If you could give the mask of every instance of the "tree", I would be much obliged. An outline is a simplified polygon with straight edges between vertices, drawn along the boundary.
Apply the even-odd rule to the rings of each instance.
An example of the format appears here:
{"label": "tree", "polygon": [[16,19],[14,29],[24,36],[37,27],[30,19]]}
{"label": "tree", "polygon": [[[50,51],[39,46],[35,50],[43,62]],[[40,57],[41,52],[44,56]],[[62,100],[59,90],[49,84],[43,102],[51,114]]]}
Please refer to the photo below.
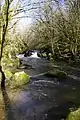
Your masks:
{"label": "tree", "polygon": [[54,0],[47,0],[49,1],[44,1],[44,2],[39,4],[38,9],[37,11],[36,9],[36,15],[35,17],[36,21],[35,19],[36,23],[34,24],[33,31],[34,35],[33,37],[36,42],[37,43],[39,47],[44,48],[46,48],[46,50],[50,51],[53,56],[54,54],[54,49],[55,37],[55,33],[54,18],[54,11],[55,13],[54,6],[55,8],[54,4],[56,4]]}
{"label": "tree", "polygon": [[60,54],[63,58],[67,58],[67,56],[69,60],[70,59],[74,61],[74,60],[76,61],[79,54],[79,49],[80,43],[79,41],[80,37],[79,33],[80,27],[80,8],[78,7],[79,5],[77,1],[75,6],[75,4],[74,0],[70,1],[72,0],[69,1],[67,0],[67,6],[65,3],[65,10],[63,10],[63,9],[59,7],[59,13],[56,17],[56,23],[58,34],[57,33],[58,38],[57,36],[58,42],[57,40],[58,46],[58,51],[61,51],[58,53],[62,53]]}
{"label": "tree", "polygon": [[4,11],[5,13],[5,21],[2,25],[2,32],[1,36],[2,34],[1,39],[1,43],[0,56],[0,71],[2,75],[1,86],[1,87],[5,89],[5,75],[2,69],[1,61],[2,59],[3,51],[5,40],[6,33],[7,31],[8,24],[9,18],[8,20],[9,15],[9,11],[10,1],[9,0],[5,0],[5,5],[6,7]]}
{"label": "tree", "polygon": [[51,52],[53,55],[54,56],[58,58],[63,59],[75,61],[79,58],[80,50],[80,37],[79,33],[80,29],[80,2],[77,0],[76,1],[72,0],[65,0],[64,5],[62,5],[58,2],[60,1],[51,0],[47,0],[49,1],[44,1],[43,3],[39,4],[38,9],[39,10],[34,10],[37,12],[33,15],[37,15],[35,17],[35,23],[33,27],[32,34],[33,35],[32,40],[37,42],[34,42],[35,46],[37,45],[37,47],[39,46],[40,48],[45,47],[48,49],[49,48],[51,48]]}
{"label": "tree", "polygon": [[15,25],[17,21],[17,20],[13,22],[13,24],[11,27],[10,24],[9,25],[11,19],[15,17],[13,16],[15,16],[19,13],[16,11],[17,7],[15,9],[11,9],[10,6],[12,4],[13,0],[3,0],[5,1],[0,1],[2,2],[0,12],[1,16],[0,17],[0,27],[1,31],[0,46],[0,65],[1,79],[2,77],[1,82],[1,88],[5,89],[5,76],[2,66],[2,60],[5,46],[7,43],[6,37],[8,32],[8,27],[10,26],[9,30],[10,29],[11,29],[13,25]]}

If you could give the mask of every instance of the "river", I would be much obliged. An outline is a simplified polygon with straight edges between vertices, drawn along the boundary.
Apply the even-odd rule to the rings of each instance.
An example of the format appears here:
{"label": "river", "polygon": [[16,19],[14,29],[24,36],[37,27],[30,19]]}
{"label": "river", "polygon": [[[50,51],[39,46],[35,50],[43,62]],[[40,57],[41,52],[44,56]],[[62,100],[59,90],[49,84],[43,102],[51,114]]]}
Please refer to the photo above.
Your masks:
{"label": "river", "polygon": [[[74,109],[80,105],[80,82],[78,78],[78,80],[71,76],[78,76],[79,79],[79,73],[80,71],[66,65],[67,66],[62,65],[60,66],[59,64],[57,65],[54,64],[45,59],[31,58],[33,59],[26,60],[20,68],[21,71],[24,71],[23,70],[30,75],[30,82],[26,85],[25,85],[21,88],[19,94],[18,92],[17,96],[14,96],[14,98],[16,97],[15,101],[12,103],[8,100],[10,104],[8,109],[7,116],[8,120],[61,120],[61,118],[66,118],[70,111],[68,109],[73,107]],[[65,79],[59,79],[55,77],[49,76],[46,73],[51,70],[56,68],[61,69],[63,69],[68,72],[69,76]],[[75,71],[76,74],[74,74],[74,71]],[[69,74],[73,73],[72,75]],[[8,95],[7,97],[9,97]],[[70,72],[71,70],[71,73]]]}

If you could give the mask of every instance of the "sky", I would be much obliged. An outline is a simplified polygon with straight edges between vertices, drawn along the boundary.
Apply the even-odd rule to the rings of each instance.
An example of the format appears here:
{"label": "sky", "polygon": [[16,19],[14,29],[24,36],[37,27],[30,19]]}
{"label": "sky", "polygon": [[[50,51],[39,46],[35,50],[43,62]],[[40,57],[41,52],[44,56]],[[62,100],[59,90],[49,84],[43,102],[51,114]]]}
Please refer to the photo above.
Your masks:
{"label": "sky", "polygon": [[63,5],[64,1],[64,0],[60,0],[60,1]]}
{"label": "sky", "polygon": [[[32,18],[30,17],[23,17],[25,18],[20,18],[17,24],[17,30],[21,32],[24,31],[25,27],[27,28],[28,27],[29,29],[29,25],[30,26],[32,22]],[[25,14],[26,13],[22,12],[16,16],[14,17],[17,18],[15,17],[19,17],[26,16],[27,13],[27,15],[31,14],[28,12]],[[15,7],[18,0],[13,0],[13,1],[10,7],[13,8]],[[25,3],[25,1],[27,5],[30,0],[19,0],[21,1],[21,5],[23,5],[24,7]],[[17,20],[15,19],[11,22],[13,22]],[[33,0],[33,1],[34,1],[35,0]]]}
{"label": "sky", "polygon": [[[23,12],[18,15],[19,16],[23,16],[28,15],[26,16],[31,16],[31,17],[29,17],[21,18],[18,23],[18,26],[19,30],[22,29],[22,31],[25,26],[27,27],[28,26],[29,27],[32,23],[33,21],[31,14],[31,11],[27,11],[29,12],[26,12],[26,14]],[[39,2],[44,0],[21,0],[23,6],[25,6],[29,4],[29,3],[33,3],[39,1]],[[19,0],[14,0],[13,4],[11,5],[14,6],[17,2]],[[60,4],[63,5],[64,4],[64,0],[60,0]],[[30,9],[28,8],[32,6],[30,5],[29,7],[28,5],[26,9]],[[25,9],[25,8],[24,7],[24,9]]]}

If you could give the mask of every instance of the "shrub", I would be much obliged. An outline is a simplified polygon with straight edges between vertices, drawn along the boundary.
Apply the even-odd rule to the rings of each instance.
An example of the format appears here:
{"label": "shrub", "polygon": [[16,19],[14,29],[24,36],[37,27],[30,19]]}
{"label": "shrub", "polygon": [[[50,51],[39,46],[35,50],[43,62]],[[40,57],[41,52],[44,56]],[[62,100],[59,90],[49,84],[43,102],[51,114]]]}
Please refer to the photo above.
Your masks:
{"label": "shrub", "polygon": [[20,62],[18,58],[14,59],[6,58],[4,57],[2,60],[2,65],[4,69],[6,65],[6,69],[8,67],[16,67],[17,68],[20,64]]}

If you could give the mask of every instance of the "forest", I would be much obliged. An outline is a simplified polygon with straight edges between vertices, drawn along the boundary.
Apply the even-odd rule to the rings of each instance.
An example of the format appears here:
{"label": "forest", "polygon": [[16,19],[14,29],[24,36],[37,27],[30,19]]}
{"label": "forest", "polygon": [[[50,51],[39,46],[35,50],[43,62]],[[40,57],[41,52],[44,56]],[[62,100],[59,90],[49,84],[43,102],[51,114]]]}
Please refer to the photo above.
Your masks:
{"label": "forest", "polygon": [[[80,70],[80,1],[78,0],[29,0],[31,1],[25,0],[0,0],[0,81],[1,85],[0,92],[0,120],[57,120],[80,120],[80,97],[79,93],[80,81],[80,74],[79,76]],[[47,118],[40,118],[40,115],[43,116],[42,111],[37,111],[36,109],[42,110],[40,107],[36,108],[35,101],[34,104],[35,112],[32,112],[33,108],[30,108],[31,112],[27,109],[27,117],[23,113],[19,119],[20,112],[18,107],[14,107],[18,102],[17,97],[20,92],[22,97],[21,89],[23,92],[26,88],[26,94],[28,94],[30,88],[31,95],[35,97],[34,101],[41,98],[42,102],[46,101],[45,106],[47,106],[47,98],[45,98],[48,93],[53,96],[50,100],[54,100],[54,96],[53,97],[54,91],[65,91],[64,95],[60,93],[61,96],[59,98],[55,98],[56,99],[59,99],[59,103],[65,107],[59,106],[61,107],[56,108],[64,111],[64,108],[68,112],[62,113],[58,115],[58,111],[54,108],[53,112],[50,112]],[[29,66],[30,61],[19,58],[15,56],[19,55],[23,55],[27,51],[40,51],[39,56],[42,59],[34,60],[39,57],[33,59]],[[49,93],[48,87],[50,88],[53,83],[56,87],[55,90],[53,85],[53,91]],[[51,101],[50,105],[50,109],[52,110],[54,102]],[[39,84],[38,88],[31,86],[34,84]],[[19,98],[21,99],[27,99],[26,95],[23,95],[23,98]],[[48,110],[49,113],[49,108],[44,107],[44,111]],[[27,19],[30,18],[31,22],[29,25]],[[38,90],[41,85],[42,82],[43,87]],[[68,88],[63,89],[63,87],[67,86],[68,83]],[[66,107],[63,104],[66,101],[65,105],[70,107]],[[58,86],[58,84],[64,86],[62,87]],[[42,89],[48,85],[45,90]],[[44,100],[43,100],[42,96],[44,93]],[[23,24],[19,21],[23,20]],[[67,94],[70,89],[69,95]],[[31,96],[29,99],[32,100]],[[25,110],[20,109],[24,112]],[[38,91],[36,93],[36,88]],[[21,106],[28,109],[24,107],[26,105]],[[13,111],[12,109],[17,109]],[[25,60],[26,66],[24,63]],[[39,92],[41,90],[41,94]],[[23,102],[21,101],[19,100],[19,102]],[[59,117],[62,115],[63,117]],[[24,22],[25,24],[23,27]],[[64,102],[62,103],[61,100]],[[26,87],[27,84],[27,89]],[[45,80],[44,79],[45,76]],[[45,114],[46,117],[46,113]]]}

